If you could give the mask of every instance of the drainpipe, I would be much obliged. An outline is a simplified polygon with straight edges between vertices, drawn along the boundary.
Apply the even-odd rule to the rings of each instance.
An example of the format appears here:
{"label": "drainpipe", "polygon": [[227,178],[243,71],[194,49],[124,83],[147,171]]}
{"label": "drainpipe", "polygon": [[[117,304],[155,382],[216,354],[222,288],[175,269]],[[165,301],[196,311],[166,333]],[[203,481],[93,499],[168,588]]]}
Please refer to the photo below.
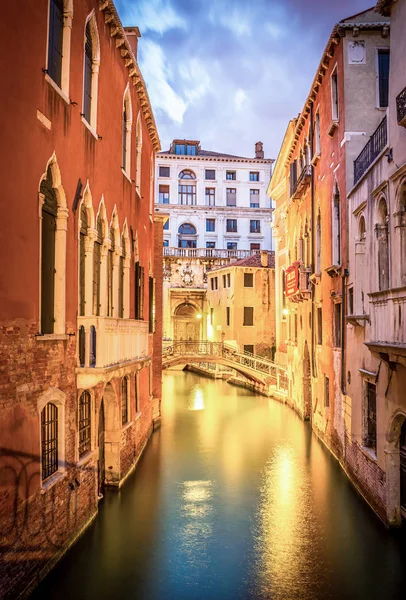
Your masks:
{"label": "drainpipe", "polygon": [[[312,243],[312,248],[311,257],[312,255],[311,270],[314,274],[315,263],[314,259],[315,255],[315,236],[314,223],[316,222],[314,216],[315,204],[314,197],[315,193],[314,177],[314,166],[311,164],[311,218],[310,227]],[[313,283],[311,286],[311,355],[312,372],[311,374],[314,378],[316,374],[315,346],[314,342],[315,334],[315,313],[314,306],[315,286]],[[311,124],[310,131],[310,154],[313,159],[314,149],[313,116],[314,116],[313,103],[310,104],[310,120]]]}
{"label": "drainpipe", "polygon": [[346,278],[348,277],[349,273],[348,269],[345,267],[342,276],[342,298],[341,321],[341,390],[342,394],[346,394],[346,378],[345,371],[346,367],[345,356],[345,352],[346,346],[345,341],[345,333],[346,331],[345,324],[346,304],[347,306],[346,297]]}

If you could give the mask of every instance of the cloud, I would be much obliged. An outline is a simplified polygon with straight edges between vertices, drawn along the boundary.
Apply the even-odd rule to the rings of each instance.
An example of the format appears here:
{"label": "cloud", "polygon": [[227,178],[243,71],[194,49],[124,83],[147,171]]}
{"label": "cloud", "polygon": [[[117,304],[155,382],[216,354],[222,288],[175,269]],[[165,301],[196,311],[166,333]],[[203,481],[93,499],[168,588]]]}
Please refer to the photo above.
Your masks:
{"label": "cloud", "polygon": [[234,98],[235,106],[237,112],[240,112],[247,99],[247,96],[244,90],[240,88],[237,91]]}
{"label": "cloud", "polygon": [[144,40],[140,53],[140,64],[143,75],[147,83],[148,90],[154,110],[159,110],[166,114],[171,120],[179,125],[183,123],[183,118],[186,107],[185,103],[181,97],[176,93],[170,83],[171,70],[169,68],[162,49],[158,44],[150,40]]}
{"label": "cloud", "polygon": [[142,32],[146,32],[150,31],[159,33],[161,35],[169,30],[177,28],[186,29],[186,22],[175,10],[168,0],[143,0],[135,2],[126,2],[122,0],[119,4],[123,7],[122,19],[131,24],[139,27]]}

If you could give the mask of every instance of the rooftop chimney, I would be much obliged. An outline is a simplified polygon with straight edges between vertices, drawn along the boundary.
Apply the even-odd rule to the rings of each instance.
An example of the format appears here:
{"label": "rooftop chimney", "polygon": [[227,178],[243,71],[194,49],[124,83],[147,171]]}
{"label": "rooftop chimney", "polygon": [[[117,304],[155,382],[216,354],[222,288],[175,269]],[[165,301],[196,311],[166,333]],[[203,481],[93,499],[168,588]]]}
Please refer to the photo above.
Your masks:
{"label": "rooftop chimney", "polygon": [[138,27],[124,27],[124,29],[128,41],[135,57],[137,59],[138,38],[142,37],[141,36],[140,32]]}
{"label": "rooftop chimney", "polygon": [[261,250],[260,255],[261,253],[261,266],[264,267],[268,267],[268,252],[265,250]]}
{"label": "rooftop chimney", "polygon": [[255,145],[255,158],[263,159],[264,158],[263,143],[259,141]]}

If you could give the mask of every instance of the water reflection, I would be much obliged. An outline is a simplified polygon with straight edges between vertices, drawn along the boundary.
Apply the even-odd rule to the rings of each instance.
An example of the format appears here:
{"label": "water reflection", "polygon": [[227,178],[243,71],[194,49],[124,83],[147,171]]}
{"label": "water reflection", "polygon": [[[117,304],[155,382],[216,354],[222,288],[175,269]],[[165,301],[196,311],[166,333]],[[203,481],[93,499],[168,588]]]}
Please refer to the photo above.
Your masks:
{"label": "water reflection", "polygon": [[287,407],[216,380],[204,379],[190,373],[172,372],[164,376],[163,417],[162,428],[152,438],[135,472],[118,493],[107,494],[96,521],[37,590],[35,598],[81,599],[194,600],[361,600],[404,599],[406,553],[403,538],[385,530],[355,493],[337,464],[311,434],[311,430]]}

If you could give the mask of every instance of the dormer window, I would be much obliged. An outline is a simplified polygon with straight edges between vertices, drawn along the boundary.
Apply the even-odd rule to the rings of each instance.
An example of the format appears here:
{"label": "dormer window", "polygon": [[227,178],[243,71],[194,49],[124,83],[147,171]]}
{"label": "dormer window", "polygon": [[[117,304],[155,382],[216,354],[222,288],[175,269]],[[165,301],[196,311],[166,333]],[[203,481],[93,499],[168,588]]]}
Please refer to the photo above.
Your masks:
{"label": "dormer window", "polygon": [[184,144],[175,144],[175,154],[180,155],[195,155],[197,154],[197,150],[196,145]]}

